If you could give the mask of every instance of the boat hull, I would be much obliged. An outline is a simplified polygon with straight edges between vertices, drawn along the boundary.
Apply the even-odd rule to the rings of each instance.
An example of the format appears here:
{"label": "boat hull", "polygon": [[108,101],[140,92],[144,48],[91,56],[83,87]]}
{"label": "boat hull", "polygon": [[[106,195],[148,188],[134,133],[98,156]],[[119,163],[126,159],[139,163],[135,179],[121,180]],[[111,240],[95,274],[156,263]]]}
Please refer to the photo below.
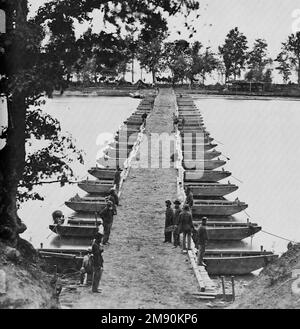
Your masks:
{"label": "boat hull", "polygon": [[225,204],[227,203],[220,204],[206,203],[208,204],[203,203],[201,204],[194,202],[194,204],[192,208],[192,211],[193,215],[204,216],[229,216],[240,212],[248,207],[249,206],[243,203],[237,203]]}
{"label": "boat hull", "polygon": [[63,237],[73,237],[90,238],[94,237],[97,232],[99,231],[98,227],[94,226],[88,226],[68,225],[49,225],[50,230],[59,235]]}
{"label": "boat hull", "polygon": [[96,168],[96,167],[88,170],[88,173],[95,177],[99,179],[109,180],[113,180],[115,175],[115,170],[110,170],[102,168]]}
{"label": "boat hull", "polygon": [[104,201],[100,202],[96,202],[80,201],[67,201],[66,200],[65,205],[76,212],[91,212],[96,213],[94,212],[99,212],[104,208],[106,204]]}
{"label": "boat hull", "polygon": [[194,196],[222,196],[228,195],[228,194],[232,193],[238,189],[238,186],[231,184],[212,184],[211,186],[196,184],[198,185],[189,184],[185,184],[190,187],[192,192]]}
{"label": "boat hull", "polygon": [[232,227],[228,226],[220,227],[212,227],[208,226],[207,229],[208,237],[210,241],[240,241],[251,236],[252,236],[257,233],[261,230],[261,227],[257,226],[249,227],[250,226],[240,227]]}
{"label": "boat hull", "polygon": [[206,160],[212,160],[220,156],[221,154],[221,152],[205,152],[205,151],[203,148],[201,151],[201,149],[196,152],[187,152],[189,151],[183,152],[183,156],[184,160],[199,160],[204,158]]}
{"label": "boat hull", "polygon": [[206,269],[209,275],[246,275],[252,272],[264,267],[271,262],[279,257],[276,255],[256,255],[254,256],[230,257],[209,257],[205,256],[204,261],[207,265]]}
{"label": "boat hull", "polygon": [[185,171],[184,174],[184,179],[185,181],[198,182],[217,182],[230,176],[231,174],[230,172],[226,171],[208,171],[198,170],[200,171],[194,170],[190,170],[192,171]]}
{"label": "boat hull", "polygon": [[204,170],[212,170],[222,166],[226,164],[226,161],[218,160],[206,160],[186,160],[184,159],[182,163],[183,167],[188,170],[195,170],[195,169],[199,170],[203,169]]}
{"label": "boat hull", "polygon": [[114,187],[113,183],[96,183],[92,181],[85,181],[78,183],[78,187],[90,194],[108,194],[109,190]]}

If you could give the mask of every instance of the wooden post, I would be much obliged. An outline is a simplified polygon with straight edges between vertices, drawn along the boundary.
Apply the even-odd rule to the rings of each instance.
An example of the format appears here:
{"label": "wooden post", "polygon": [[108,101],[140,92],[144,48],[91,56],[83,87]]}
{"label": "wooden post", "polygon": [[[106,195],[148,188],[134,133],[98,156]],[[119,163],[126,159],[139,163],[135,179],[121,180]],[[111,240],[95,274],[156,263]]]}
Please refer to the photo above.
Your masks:
{"label": "wooden post", "polygon": [[223,276],[221,276],[222,285],[223,299],[226,300],[225,284],[225,277]]}
{"label": "wooden post", "polygon": [[232,296],[234,302],[235,300],[235,285],[234,276],[231,276],[232,290]]}

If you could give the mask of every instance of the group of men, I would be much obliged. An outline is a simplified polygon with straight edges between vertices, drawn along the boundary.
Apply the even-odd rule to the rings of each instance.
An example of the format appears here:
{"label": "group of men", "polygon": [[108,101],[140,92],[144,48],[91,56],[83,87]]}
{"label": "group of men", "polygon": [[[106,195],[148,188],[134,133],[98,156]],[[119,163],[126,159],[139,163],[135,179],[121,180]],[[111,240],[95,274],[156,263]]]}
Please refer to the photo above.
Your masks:
{"label": "group of men", "polygon": [[117,192],[119,189],[121,174],[121,170],[118,166],[114,178],[114,184],[116,188],[110,188],[109,195],[105,198],[106,202],[105,206],[99,214],[100,218],[102,219],[103,225],[103,233],[97,232],[93,241],[91,248],[88,248],[87,253],[84,257],[82,265],[80,272],[80,284],[86,284],[92,279],[92,292],[97,293],[101,292],[101,289],[99,289],[99,284],[102,276],[103,270],[103,265],[104,261],[102,255],[104,249],[104,245],[109,244],[109,239],[112,226],[113,222],[113,218],[117,213],[117,207],[119,204],[119,200]]}
{"label": "group of men", "polygon": [[207,220],[206,216],[202,218],[202,222],[200,226],[197,231],[193,223],[193,219],[191,210],[193,205],[193,196],[190,188],[187,186],[186,193],[186,198],[185,203],[181,209],[181,203],[178,199],[174,201],[174,210],[172,207],[172,203],[169,199],[165,201],[166,206],[165,219],[165,238],[164,243],[172,243],[172,235],[173,239],[174,248],[180,247],[180,234],[182,233],[183,237],[182,244],[182,251],[191,250],[191,243],[192,235],[193,233],[195,245],[198,249],[198,265],[202,266],[206,266],[203,260],[205,254],[205,250],[208,240],[208,236],[206,226]]}

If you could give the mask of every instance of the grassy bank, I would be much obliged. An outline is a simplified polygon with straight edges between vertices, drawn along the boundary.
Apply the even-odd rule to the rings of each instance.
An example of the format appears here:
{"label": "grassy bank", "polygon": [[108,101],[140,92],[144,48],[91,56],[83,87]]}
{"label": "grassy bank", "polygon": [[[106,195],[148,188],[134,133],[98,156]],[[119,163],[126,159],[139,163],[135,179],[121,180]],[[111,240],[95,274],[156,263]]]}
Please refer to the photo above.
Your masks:
{"label": "grassy bank", "polygon": [[255,278],[247,287],[239,299],[229,308],[239,309],[243,308],[250,309],[300,309],[300,295],[294,292],[292,286],[297,284],[296,280],[293,276],[293,272],[298,269],[300,269],[300,243],[292,246],[277,260],[263,269],[257,278]]}
{"label": "grassy bank", "polygon": [[0,260],[1,280],[0,309],[43,309],[58,308],[58,303],[54,295],[54,290],[52,287],[50,282],[52,278],[41,269],[38,259],[32,246],[27,242],[21,239],[16,249],[6,246],[4,243],[0,242]]}

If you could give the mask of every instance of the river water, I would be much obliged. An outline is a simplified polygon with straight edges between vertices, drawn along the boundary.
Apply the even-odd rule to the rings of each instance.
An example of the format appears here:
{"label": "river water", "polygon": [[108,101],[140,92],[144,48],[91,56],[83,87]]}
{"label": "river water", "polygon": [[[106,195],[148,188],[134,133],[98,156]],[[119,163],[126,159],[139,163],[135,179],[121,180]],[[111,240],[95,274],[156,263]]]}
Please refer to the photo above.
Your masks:
{"label": "river water", "polygon": [[[300,174],[300,149],[296,143],[300,136],[300,122],[299,101],[284,99],[263,100],[233,99],[214,97],[202,97],[195,100],[203,115],[206,126],[219,145],[217,149],[230,159],[224,169],[231,171],[234,177],[229,178],[231,182],[239,186],[238,190],[226,198],[233,200],[237,197],[248,204],[247,214],[243,212],[235,216],[244,222],[248,217],[253,222],[259,223],[265,231],[300,242],[300,226],[298,222],[298,216],[300,212],[299,192]],[[76,140],[76,145],[85,151],[85,165],[74,165],[75,173],[81,178],[86,177],[88,168],[95,165],[97,155],[100,145],[96,143],[100,133],[115,133],[119,126],[137,107],[139,100],[125,97],[63,97],[47,100],[44,110],[60,120],[63,130],[70,132]],[[66,216],[73,214],[63,203],[75,194],[84,195],[76,185],[68,185],[62,188],[57,184],[51,184],[37,189],[46,197],[44,201],[31,201],[23,204],[19,212],[21,217],[28,227],[27,231],[22,235],[37,247],[42,243],[46,247],[89,245],[90,241],[78,241],[70,239],[61,239],[48,229],[48,225],[52,222],[51,213],[56,209],[61,209]],[[262,244],[265,249],[273,250],[280,253],[286,250],[287,241],[260,232],[252,239],[246,239],[242,243],[228,244],[221,246],[229,249],[244,248],[259,249]]]}
{"label": "river water", "polygon": [[[87,171],[90,167],[95,166],[96,160],[103,145],[103,140],[111,138],[118,128],[123,122],[135,110],[138,105],[140,100],[127,97],[60,97],[47,100],[46,104],[42,109],[60,121],[63,132],[70,132],[74,138],[76,146],[85,152],[84,158],[85,162],[84,165],[76,164],[71,165],[75,173],[80,179],[84,179],[88,176],[92,178]],[[44,201],[29,201],[23,204],[20,209],[19,214],[22,219],[26,224],[28,228],[22,236],[27,239],[37,248],[42,242],[44,247],[65,247],[77,245],[81,246],[90,244],[90,240],[87,240],[61,239],[49,230],[48,226],[52,223],[52,219],[51,215],[54,210],[59,209],[63,211],[65,217],[74,214],[71,210],[64,205],[64,202],[77,193],[82,197],[87,194],[78,188],[76,184],[67,185],[61,188],[59,184],[50,184],[36,189],[45,197]]]}
{"label": "river water", "polygon": [[[195,101],[203,116],[207,129],[219,145],[217,149],[230,159],[224,167],[227,170],[231,171],[234,177],[229,177],[230,182],[240,186],[237,191],[227,196],[228,200],[233,200],[237,197],[248,204],[246,211],[236,215],[239,220],[246,221],[248,217],[252,222],[256,222],[261,225],[263,230],[279,236],[300,242],[300,227],[299,223],[300,205],[299,199],[300,195],[300,149],[298,143],[300,136],[300,102],[292,99],[272,99],[254,100],[237,98],[203,97]],[[285,251],[288,242],[259,231],[252,240],[252,249],[258,249],[261,245],[265,248],[280,253]],[[241,247],[251,248],[251,238],[243,240],[243,244],[229,245],[224,247]]]}

